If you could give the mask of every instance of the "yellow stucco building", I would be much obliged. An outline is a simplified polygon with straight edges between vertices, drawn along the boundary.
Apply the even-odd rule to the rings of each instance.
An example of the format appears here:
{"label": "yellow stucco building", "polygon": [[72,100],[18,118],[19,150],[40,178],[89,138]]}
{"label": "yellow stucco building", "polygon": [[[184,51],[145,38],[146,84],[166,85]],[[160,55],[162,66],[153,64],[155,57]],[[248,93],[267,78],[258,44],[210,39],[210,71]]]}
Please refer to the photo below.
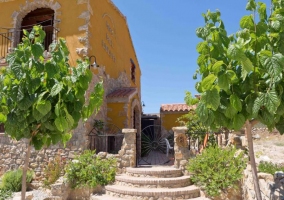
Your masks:
{"label": "yellow stucco building", "polygon": [[[76,145],[86,149],[91,144],[95,145],[93,138],[88,136],[94,125],[94,119],[100,120],[106,123],[110,124],[118,130],[125,128],[136,128],[138,132],[137,137],[139,142],[141,114],[141,86],[140,84],[141,72],[129,31],[126,18],[110,0],[0,0],[0,11],[1,15],[0,28],[0,67],[6,66],[6,56],[20,41],[23,29],[30,29],[37,24],[41,25],[46,32],[45,46],[46,50],[46,55],[48,58],[48,46],[60,37],[65,39],[70,52],[70,64],[75,65],[77,59],[87,57],[90,59],[90,63],[96,62],[97,65],[91,65],[91,69],[93,73],[93,79],[90,85],[90,91],[99,80],[103,79],[105,92],[104,102],[98,115],[91,117],[85,125],[80,124],[74,133],[69,145]],[[107,144],[114,144],[115,141]]]}

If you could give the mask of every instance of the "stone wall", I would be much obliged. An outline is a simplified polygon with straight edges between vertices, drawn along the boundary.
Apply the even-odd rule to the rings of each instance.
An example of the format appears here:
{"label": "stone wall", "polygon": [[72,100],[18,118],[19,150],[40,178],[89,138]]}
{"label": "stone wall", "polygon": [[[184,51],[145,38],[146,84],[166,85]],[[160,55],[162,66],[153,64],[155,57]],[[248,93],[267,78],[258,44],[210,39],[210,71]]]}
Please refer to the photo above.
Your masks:
{"label": "stone wall", "polygon": [[[38,152],[32,147],[30,160],[29,164],[29,168],[35,172],[35,179],[38,180],[42,179],[44,176],[44,170],[47,165],[49,161],[53,160],[56,156],[60,157],[62,162],[65,162],[70,159],[74,158],[75,154],[79,154],[83,149],[79,147],[71,145],[65,149],[62,145],[55,145],[57,146],[52,146],[48,148],[44,148]],[[9,170],[16,169],[23,167],[26,154],[27,146],[27,140],[16,141],[1,133],[0,136],[0,175],[2,175],[5,171]]]}
{"label": "stone wall", "polygon": [[[71,159],[75,158],[75,155],[80,153],[85,149],[79,147],[76,142],[74,146],[72,142],[68,144],[66,148],[61,145],[52,146],[48,148],[45,148],[39,151],[37,151],[32,147],[30,160],[29,164],[29,168],[35,172],[35,180],[39,180],[43,179],[45,175],[44,170],[47,165],[49,161],[53,160],[56,156],[60,157],[62,162],[64,163]],[[0,134],[0,176],[7,170],[15,169],[23,167],[27,148],[27,143],[25,140],[17,141],[13,140],[4,134]],[[114,156],[118,159],[117,165],[118,169],[118,173],[122,173],[126,167],[136,167],[136,129],[123,129],[122,133],[124,134],[123,143],[120,152],[116,155],[108,154],[105,152],[98,153],[103,159],[110,156]]]}
{"label": "stone wall", "polygon": [[[284,190],[282,182],[282,180],[284,181],[283,177],[278,178],[277,176],[273,177],[273,175],[265,173],[258,173],[259,182],[262,198],[262,200],[271,200],[271,199],[275,200],[279,200],[283,199]],[[247,167],[244,172],[244,176],[242,185],[243,195],[243,199],[248,200],[256,200],[256,198],[253,181],[252,173],[251,169],[251,165],[247,165]]]}

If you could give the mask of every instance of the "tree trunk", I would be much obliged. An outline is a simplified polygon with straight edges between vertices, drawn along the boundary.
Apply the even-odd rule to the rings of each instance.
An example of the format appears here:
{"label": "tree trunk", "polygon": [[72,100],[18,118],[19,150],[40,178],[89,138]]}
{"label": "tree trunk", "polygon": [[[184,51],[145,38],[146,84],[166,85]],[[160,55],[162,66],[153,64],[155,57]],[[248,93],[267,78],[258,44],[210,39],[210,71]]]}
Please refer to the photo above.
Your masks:
{"label": "tree trunk", "polygon": [[252,126],[251,122],[247,121],[246,122],[246,133],[248,142],[249,152],[249,157],[252,170],[252,174],[253,178],[255,192],[256,194],[256,198],[257,200],[261,200],[262,199],[261,194],[260,188],[259,186],[259,182],[257,174],[255,158],[254,154],[253,143],[251,129],[252,131]]}
{"label": "tree trunk", "polygon": [[25,162],[23,170],[22,183],[21,198],[21,200],[25,200],[26,192],[26,179],[28,167],[30,155],[31,149],[31,140],[29,140],[28,145],[28,149],[27,147]]}

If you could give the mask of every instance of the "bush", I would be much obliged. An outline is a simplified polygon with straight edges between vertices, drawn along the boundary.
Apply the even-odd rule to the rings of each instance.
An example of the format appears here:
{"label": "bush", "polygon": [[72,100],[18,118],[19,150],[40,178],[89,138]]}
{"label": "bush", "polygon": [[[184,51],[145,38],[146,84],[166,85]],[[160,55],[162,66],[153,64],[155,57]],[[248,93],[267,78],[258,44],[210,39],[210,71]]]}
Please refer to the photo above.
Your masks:
{"label": "bush", "polygon": [[187,170],[192,173],[193,173],[191,178],[193,182],[197,185],[202,187],[205,191],[208,196],[214,197],[219,195],[221,191],[234,186],[236,182],[242,178],[243,171],[246,165],[246,161],[243,157],[243,152],[236,156],[236,149],[232,148],[222,149],[218,147],[211,146],[206,149],[199,155],[193,159],[189,160],[189,164],[187,166]]}
{"label": "bush", "polygon": [[61,160],[60,156],[56,156],[54,160],[50,161],[49,162],[44,171],[46,179],[44,180],[44,184],[45,186],[49,186],[54,183],[59,178],[63,168],[64,164]]}
{"label": "bush", "polygon": [[75,159],[66,166],[66,173],[65,175],[72,188],[78,188],[87,186],[93,188],[99,185],[106,185],[114,181],[115,177],[116,169],[116,159],[114,158],[101,159],[100,157],[95,154],[95,151],[86,150],[80,155],[75,157]]}
{"label": "bush", "polygon": [[[23,173],[22,169],[18,169],[18,170],[9,171],[5,173],[2,177],[2,182],[1,189],[5,190],[6,191],[8,190],[13,192],[17,192],[21,191],[22,183],[22,177]],[[33,172],[28,170],[27,173],[27,177],[26,182],[29,183],[32,181],[33,176]]]}
{"label": "bush", "polygon": [[271,174],[274,175],[276,171],[284,171],[284,166],[280,164],[275,164],[271,162],[261,161],[258,166],[258,171]]}
{"label": "bush", "polygon": [[5,200],[11,197],[12,196],[12,192],[9,190],[0,189],[0,200]]}

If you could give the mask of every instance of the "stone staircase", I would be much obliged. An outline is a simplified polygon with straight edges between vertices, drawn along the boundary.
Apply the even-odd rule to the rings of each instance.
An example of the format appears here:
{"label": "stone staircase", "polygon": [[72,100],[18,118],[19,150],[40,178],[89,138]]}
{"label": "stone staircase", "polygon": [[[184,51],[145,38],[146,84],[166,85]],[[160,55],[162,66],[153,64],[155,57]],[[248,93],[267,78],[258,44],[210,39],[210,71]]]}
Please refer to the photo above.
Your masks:
{"label": "stone staircase", "polygon": [[207,198],[200,197],[200,189],[194,185],[191,184],[190,180],[190,176],[184,176],[181,170],[170,167],[162,167],[164,166],[156,167],[151,167],[131,168],[127,168],[125,174],[121,174],[116,176],[116,180],[113,185],[109,185],[105,187],[106,193],[100,196],[94,194],[91,198],[91,200],[120,200],[124,199],[137,200],[184,200],[188,199],[195,200],[204,200]]}

